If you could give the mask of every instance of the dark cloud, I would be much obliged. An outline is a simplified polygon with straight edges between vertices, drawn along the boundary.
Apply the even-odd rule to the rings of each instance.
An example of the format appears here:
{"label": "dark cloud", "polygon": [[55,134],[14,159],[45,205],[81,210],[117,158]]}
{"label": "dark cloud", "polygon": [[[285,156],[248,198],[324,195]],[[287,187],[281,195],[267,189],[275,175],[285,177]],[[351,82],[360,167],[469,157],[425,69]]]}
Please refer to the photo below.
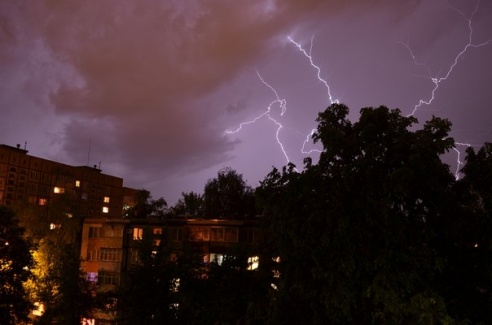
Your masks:
{"label": "dark cloud", "polygon": [[[328,106],[326,92],[306,58],[285,40],[291,34],[308,49],[311,36],[315,35],[312,54],[332,88],[335,97],[351,105],[355,112],[362,106],[385,104],[409,111],[420,97],[429,94],[429,75],[437,75],[448,68],[453,57],[467,41],[467,21],[476,4],[464,1],[394,1],[384,0],[362,1],[251,1],[243,2],[210,0],[206,1],[70,1],[5,1],[0,4],[0,72],[5,83],[1,86],[0,104],[10,122],[0,121],[0,136],[9,142],[15,137],[28,138],[36,154],[77,164],[86,162],[89,142],[92,149],[91,164],[101,161],[106,171],[124,177],[132,186],[143,187],[150,183],[160,193],[179,193],[187,188],[161,190],[171,178],[185,177],[231,164],[253,182],[265,175],[271,166],[286,163],[276,141],[260,143],[275,134],[276,127],[271,120],[262,121],[263,130],[253,129],[233,137],[226,136],[224,132],[263,112],[276,96],[257,79],[256,70],[288,101],[289,112],[282,116],[278,106],[272,106],[272,113],[285,124],[280,134],[290,143],[285,146],[292,156],[314,124],[317,112]],[[476,15],[477,43],[492,38],[488,30],[492,4],[482,3]],[[490,51],[475,51],[477,63],[468,56],[459,59],[468,63],[460,73],[482,68]],[[487,83],[478,83],[475,92],[479,114],[485,113],[483,106],[490,103],[478,89]],[[415,65],[407,50],[398,41],[410,45],[424,66]],[[463,115],[456,110],[445,110],[444,105],[428,109],[448,113],[457,120]],[[443,88],[443,98],[452,98],[457,93]],[[463,129],[469,130],[476,121],[464,119]],[[302,156],[296,153],[295,159],[301,162]]]}

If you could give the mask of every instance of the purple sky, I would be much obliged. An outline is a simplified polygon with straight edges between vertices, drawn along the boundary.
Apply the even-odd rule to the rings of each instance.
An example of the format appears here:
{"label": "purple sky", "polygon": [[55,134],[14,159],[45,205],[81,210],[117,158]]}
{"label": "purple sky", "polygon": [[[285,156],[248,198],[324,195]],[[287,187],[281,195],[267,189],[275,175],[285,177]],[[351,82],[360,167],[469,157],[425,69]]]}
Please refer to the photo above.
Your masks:
{"label": "purple sky", "polygon": [[[0,1],[0,143],[27,145],[30,154],[74,165],[100,165],[104,173],[124,178],[126,186],[149,189],[155,198],[163,196],[171,205],[185,192],[193,191],[201,193],[207,179],[215,177],[220,168],[229,166],[241,173],[249,184],[255,188],[273,167],[286,165],[286,157],[276,139],[277,125],[266,115],[234,134],[226,134],[267,111],[270,104],[270,117],[283,124],[279,136],[287,157],[300,168],[306,154],[300,153],[304,140],[314,127],[317,114],[331,104],[327,90],[308,58],[289,40],[289,36],[306,50],[320,70],[320,77],[328,83],[333,97],[351,107],[351,118],[356,119],[361,107],[385,105],[410,115],[421,99],[432,103],[420,106],[414,115],[422,123],[433,115],[451,119],[453,123],[452,135],[456,141],[480,145],[492,139],[492,40],[492,7],[492,1],[459,0],[357,1],[314,0],[220,1],[177,0],[173,1],[108,0],[62,1],[49,0],[29,1]],[[453,151],[448,158],[454,172],[456,155]],[[275,93],[287,103],[284,114]],[[439,78],[433,101],[434,84],[431,78]]]}

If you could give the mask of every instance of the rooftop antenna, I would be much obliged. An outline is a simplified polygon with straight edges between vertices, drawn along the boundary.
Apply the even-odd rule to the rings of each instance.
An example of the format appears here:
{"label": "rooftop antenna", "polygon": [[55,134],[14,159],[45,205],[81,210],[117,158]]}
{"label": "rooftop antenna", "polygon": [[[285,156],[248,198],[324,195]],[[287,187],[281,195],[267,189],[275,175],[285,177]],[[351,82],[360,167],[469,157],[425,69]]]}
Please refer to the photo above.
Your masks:
{"label": "rooftop antenna", "polygon": [[89,166],[90,158],[91,144],[91,140],[89,140],[88,155],[87,162],[87,166]]}
{"label": "rooftop antenna", "polygon": [[25,141],[24,151],[25,150],[27,150],[27,141]]}

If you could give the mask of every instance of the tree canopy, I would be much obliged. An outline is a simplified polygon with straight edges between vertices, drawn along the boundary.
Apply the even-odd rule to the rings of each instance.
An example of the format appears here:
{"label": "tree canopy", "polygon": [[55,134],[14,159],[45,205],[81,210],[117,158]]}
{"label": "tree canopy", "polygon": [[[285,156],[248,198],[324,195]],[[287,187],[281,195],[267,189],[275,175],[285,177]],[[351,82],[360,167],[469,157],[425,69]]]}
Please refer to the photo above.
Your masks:
{"label": "tree canopy", "polygon": [[317,164],[306,158],[304,171],[298,173],[292,164],[280,171],[274,169],[262,182],[256,193],[262,206],[272,253],[280,257],[278,290],[273,303],[272,321],[278,323],[293,322],[299,324],[394,323],[451,323],[455,322],[489,323],[492,319],[485,305],[491,301],[490,227],[490,186],[480,178],[482,168],[488,168],[487,175],[491,173],[491,151],[488,145],[476,155],[470,148],[463,181],[457,181],[440,156],[454,147],[454,141],[449,135],[450,121],[434,117],[417,130],[415,117],[402,117],[400,110],[391,110],[386,107],[362,108],[359,121],[352,123],[348,118],[349,108],[342,104],[333,104],[317,117],[318,126],[312,140],[322,143],[323,149]]}
{"label": "tree canopy", "polygon": [[250,186],[249,187],[243,179],[243,176],[231,168],[222,168],[218,173],[216,178],[207,180],[204,190],[205,214],[206,218],[220,218],[229,219],[250,217],[254,217],[255,213],[255,199],[254,192]]}
{"label": "tree canopy", "polygon": [[33,259],[30,252],[34,248],[30,241],[24,238],[24,230],[18,226],[18,222],[14,212],[6,207],[0,206],[0,324],[16,324],[26,320],[30,311],[32,306],[28,298],[27,293],[24,287],[24,283],[31,277],[31,269],[33,265]]}
{"label": "tree canopy", "polygon": [[131,218],[139,218],[144,219],[150,216],[155,216],[164,217],[168,213],[166,200],[164,198],[154,199],[149,191],[145,189],[142,189],[137,192],[135,205],[127,210],[124,216]]}

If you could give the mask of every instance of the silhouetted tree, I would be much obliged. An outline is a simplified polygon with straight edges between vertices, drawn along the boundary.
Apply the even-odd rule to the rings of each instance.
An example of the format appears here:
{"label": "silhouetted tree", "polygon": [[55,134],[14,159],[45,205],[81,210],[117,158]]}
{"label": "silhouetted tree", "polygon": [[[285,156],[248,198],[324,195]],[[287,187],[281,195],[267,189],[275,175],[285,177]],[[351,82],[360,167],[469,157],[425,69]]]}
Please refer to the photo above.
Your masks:
{"label": "silhouetted tree", "polygon": [[274,169],[264,180],[257,192],[264,207],[264,219],[268,224],[272,250],[280,256],[278,292],[273,301],[272,323],[316,324],[379,323],[452,323],[440,282],[447,260],[439,244],[449,212],[457,206],[452,190],[455,179],[441,159],[441,155],[453,147],[455,141],[447,135],[451,125],[448,121],[434,117],[419,130],[414,129],[415,117],[403,117],[399,110],[390,110],[384,107],[362,109],[359,122],[353,123],[347,119],[349,109],[343,104],[333,104],[317,117],[318,127],[313,136],[314,142],[321,142],[323,149],[317,164],[306,158],[304,171],[298,173],[292,164],[281,172]]}
{"label": "silhouetted tree", "polygon": [[150,216],[155,216],[164,217],[168,213],[167,204],[164,198],[153,199],[151,194],[148,190],[142,189],[137,192],[136,201],[135,205],[133,207],[129,208],[126,214],[126,217],[133,218],[138,218],[142,219],[146,218]]}
{"label": "silhouetted tree", "polygon": [[27,295],[24,284],[31,276],[31,269],[33,265],[33,259],[31,255],[31,251],[34,247],[29,240],[24,238],[24,230],[18,226],[18,222],[14,212],[10,209],[0,205],[0,324],[18,324],[27,320],[32,306]]}
{"label": "silhouetted tree", "polygon": [[217,177],[213,179],[209,179],[206,184],[204,190],[205,212],[206,218],[235,219],[255,216],[255,199],[254,192],[251,187],[246,184],[241,174],[230,168],[223,168],[218,173]]}
{"label": "silhouetted tree", "polygon": [[197,193],[191,192],[187,193],[183,192],[182,196],[175,205],[171,208],[171,212],[174,216],[178,217],[182,216],[192,218],[198,218],[204,216],[204,200],[203,196]]}
{"label": "silhouetted tree", "polygon": [[439,282],[441,291],[446,299],[450,315],[459,323],[480,324],[492,323],[492,311],[490,307],[492,300],[492,242],[490,234],[492,233],[492,174],[492,147],[491,143],[487,143],[476,153],[473,148],[467,149],[466,163],[462,170],[464,177],[455,184],[453,200],[457,202],[450,210],[445,221],[441,226],[443,232],[439,240],[440,253],[446,258],[447,263]]}

